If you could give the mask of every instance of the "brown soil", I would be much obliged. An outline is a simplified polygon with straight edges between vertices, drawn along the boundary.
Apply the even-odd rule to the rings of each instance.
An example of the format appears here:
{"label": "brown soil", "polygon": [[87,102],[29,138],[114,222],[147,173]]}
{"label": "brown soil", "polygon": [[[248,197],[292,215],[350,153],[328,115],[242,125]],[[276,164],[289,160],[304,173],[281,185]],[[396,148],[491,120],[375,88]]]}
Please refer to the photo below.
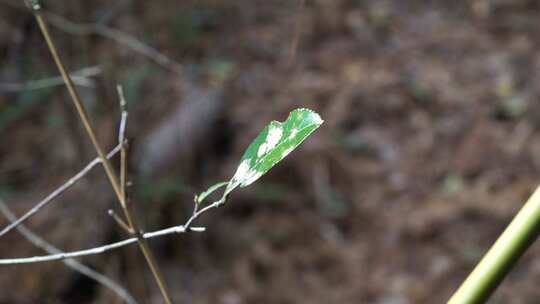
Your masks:
{"label": "brown soil", "polygon": [[[50,10],[78,23],[100,21],[143,40],[182,65],[182,77],[122,45],[98,35],[73,35],[54,27],[55,36],[71,70],[98,64],[104,69],[93,87],[81,89],[104,146],[114,146],[118,116],[115,83],[124,84],[130,104],[131,198],[147,231],[182,223],[191,211],[193,193],[230,176],[249,141],[272,119],[283,120],[292,108],[309,107],[322,114],[326,123],[295,152],[254,185],[234,193],[225,207],[206,215],[200,222],[208,232],[163,238],[151,242],[177,303],[391,303],[444,303],[526,199],[540,180],[540,91],[538,69],[540,65],[540,6],[534,1],[479,0],[469,1],[306,1],[303,7],[296,1],[205,1],[120,2],[114,6],[107,1],[50,3]],[[20,215],[95,156],[63,88],[0,94],[0,196]],[[102,169],[97,169],[27,224],[53,244],[70,251],[125,238],[105,212],[117,206]],[[118,303],[115,295],[58,263],[0,267],[0,303]],[[2,1],[0,5],[0,82],[26,81],[57,74],[31,15]],[[135,245],[109,254],[80,260],[124,284],[142,303],[160,303],[160,295]],[[493,303],[534,303],[540,294],[539,246],[534,244],[493,297]],[[14,232],[0,239],[0,257],[43,255]],[[179,137],[177,144],[163,145],[155,137],[156,131],[187,117],[195,121],[171,136]],[[161,168],[143,165],[161,161]],[[213,106],[207,109],[196,108],[204,102]]]}

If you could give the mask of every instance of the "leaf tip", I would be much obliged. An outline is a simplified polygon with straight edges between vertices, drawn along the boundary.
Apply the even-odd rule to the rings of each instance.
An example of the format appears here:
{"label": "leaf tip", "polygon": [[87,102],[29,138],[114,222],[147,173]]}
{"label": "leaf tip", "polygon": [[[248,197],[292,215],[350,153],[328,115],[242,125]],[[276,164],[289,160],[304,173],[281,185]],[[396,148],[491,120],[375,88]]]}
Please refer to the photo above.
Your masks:
{"label": "leaf tip", "polygon": [[320,125],[324,123],[324,121],[318,113],[308,108],[299,108],[291,112],[292,113],[298,112],[302,113],[302,112],[306,113],[311,117],[309,117],[312,122],[317,125]]}

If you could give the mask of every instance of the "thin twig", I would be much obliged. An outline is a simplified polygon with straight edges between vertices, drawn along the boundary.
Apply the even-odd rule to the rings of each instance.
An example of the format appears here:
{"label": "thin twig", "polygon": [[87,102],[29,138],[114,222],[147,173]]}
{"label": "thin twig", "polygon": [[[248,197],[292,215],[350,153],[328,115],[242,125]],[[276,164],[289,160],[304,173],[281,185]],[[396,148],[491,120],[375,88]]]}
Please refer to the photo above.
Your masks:
{"label": "thin twig", "polygon": [[[106,276],[73,259],[67,259],[62,262],[67,266],[80,273],[94,280],[100,284],[114,292],[128,304],[137,304],[136,300],[130,295],[130,293],[117,283]],[[52,245],[23,225],[18,225],[17,229],[22,236],[35,246],[42,249],[50,254],[57,254],[63,251]],[[16,220],[15,216],[6,204],[0,198],[0,210],[7,219],[12,222]]]}
{"label": "thin twig", "polygon": [[[75,87],[71,78],[67,72],[54,43],[50,35],[48,27],[43,17],[38,10],[35,14],[37,22],[41,30],[49,48],[52,56],[58,68],[67,87],[70,96],[75,106],[86,131],[99,157],[108,177],[113,185],[113,189],[118,197],[121,197],[118,183],[112,182],[117,180],[116,176],[99,143],[97,137],[86,110]],[[123,206],[124,202],[119,201]]]}
{"label": "thin twig", "polygon": [[[24,83],[0,83],[0,92],[17,92],[29,90],[37,90],[56,86],[65,85],[61,76],[56,76],[58,77],[53,77],[36,80],[29,81]],[[97,75],[101,73],[101,68],[98,66],[94,66],[92,67],[87,67],[71,73],[72,78],[74,83],[79,86],[88,87],[94,87],[95,84],[93,80],[89,78]]]}
{"label": "thin twig", "polygon": [[128,225],[114,210],[110,209],[108,211],[108,215],[112,217],[119,226],[126,232],[131,235],[135,233]]}
{"label": "thin twig", "polygon": [[[101,163],[101,159],[97,157],[88,164],[80,171],[66,182],[60,186],[48,195],[31,209],[22,216],[10,224],[0,231],[0,238],[6,234],[13,229],[38,212],[43,208],[68,189],[77,183],[81,179],[93,168],[97,165]],[[122,145],[118,145],[112,150],[107,154],[107,158],[110,158],[120,151]]]}
{"label": "thin twig", "polygon": [[58,15],[48,12],[45,14],[54,27],[71,34],[86,35],[95,34],[112,40],[119,44],[126,46],[136,52],[148,58],[157,64],[171,71],[181,75],[182,71],[182,66],[177,62],[164,55],[154,48],[146,44],[132,36],[126,33],[99,23],[91,24],[83,24],[70,21]]}
{"label": "thin twig", "polygon": [[[183,70],[181,64],[165,55],[154,48],[131,35],[117,29],[112,28],[100,23],[76,23],[56,14],[49,12],[43,12],[50,21],[53,26],[58,29],[67,33],[75,35],[97,35],[105,38],[110,39],[114,42],[126,47],[147,58],[166,69],[175,73],[181,76]],[[8,0],[0,0],[4,4],[16,9],[25,9],[24,7]]]}
{"label": "thin twig", "polygon": [[[123,201],[127,204],[126,193],[126,185],[127,167],[126,163],[127,155],[127,141],[125,135],[127,124],[128,113],[126,108],[127,104],[123,92],[121,85],[117,85],[117,91],[119,96],[119,100],[121,112],[121,118],[119,126],[118,138],[118,142],[121,146],[120,177],[120,183],[121,193]],[[124,229],[128,234],[132,235],[136,234],[133,228],[122,219],[111,209],[109,213],[120,227]]]}
{"label": "thin twig", "polygon": [[121,119],[119,129],[118,139],[118,143],[122,145],[121,151],[120,174],[120,184],[122,195],[125,202],[126,200],[126,188],[127,166],[127,143],[125,134],[127,127],[128,112],[127,111],[127,103],[123,91],[122,86],[117,85],[117,93],[118,93],[121,112]]}
{"label": "thin twig", "polygon": [[107,176],[121,206],[124,212],[128,225],[132,230],[137,232],[137,238],[140,249],[143,254],[152,273],[166,303],[171,304],[172,302],[169,292],[160,270],[151,251],[145,239],[141,237],[137,224],[130,208],[127,207],[120,188],[120,184],[111,164],[106,157],[97,139],[96,134],[88,116],[87,112],[71,79],[65,68],[62,60],[53,41],[47,24],[40,11],[40,5],[34,7],[33,12],[40,29],[45,39],[52,56],[65,82],[71,98],[76,108],[80,118],[91,141],[97,153],[101,160]]}
{"label": "thin twig", "polygon": [[[42,262],[63,260],[69,258],[81,257],[86,256],[100,254],[116,249],[138,242],[138,237],[133,237],[128,239],[102,246],[79,251],[67,252],[43,256],[39,256],[24,258],[4,259],[0,259],[0,265],[22,264]],[[191,227],[192,223],[203,214],[212,209],[218,208],[220,206],[225,203],[225,199],[223,198],[193,213],[191,217],[184,224],[142,234],[141,237],[145,240],[172,234],[180,234],[188,232],[186,231],[200,232],[206,230],[202,227]]]}
{"label": "thin twig", "polygon": [[142,237],[142,233],[138,228],[127,200],[126,195],[127,160],[127,141],[125,137],[128,116],[126,100],[121,86],[117,84],[117,90],[119,97],[121,112],[121,119],[118,138],[119,142],[122,146],[121,151],[120,180],[120,187],[121,197],[118,198],[123,204],[123,210],[128,222],[127,223],[128,231],[132,235],[136,237],[141,250],[147,261],[150,268],[166,302],[171,303],[172,301],[169,295],[166,284],[158,267],[155,258],[150,250],[146,240]]}

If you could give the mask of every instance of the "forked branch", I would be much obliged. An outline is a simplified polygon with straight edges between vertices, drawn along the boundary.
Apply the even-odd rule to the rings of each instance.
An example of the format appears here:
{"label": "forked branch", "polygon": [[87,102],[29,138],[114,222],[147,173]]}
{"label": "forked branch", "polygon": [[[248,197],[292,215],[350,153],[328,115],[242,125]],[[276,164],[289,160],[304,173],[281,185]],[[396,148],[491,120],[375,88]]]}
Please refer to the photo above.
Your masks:
{"label": "forked branch", "polygon": [[[25,264],[51,261],[55,261],[86,256],[100,254],[138,242],[137,236],[120,241],[102,246],[79,251],[67,252],[43,256],[39,256],[24,258],[4,259],[0,259],[0,265]],[[205,227],[192,227],[193,222],[203,214],[224,204],[224,199],[221,199],[199,210],[198,210],[196,202],[194,211],[191,217],[182,225],[175,226],[152,232],[141,234],[141,237],[146,240],[149,239],[174,234],[182,234],[190,231],[197,232],[201,232],[205,231]]]}
{"label": "forked branch", "polygon": [[111,185],[124,212],[128,225],[136,234],[136,239],[154,277],[166,303],[171,304],[172,302],[168,289],[151,251],[145,239],[140,236],[139,229],[130,209],[126,205],[125,198],[121,189],[119,181],[99,142],[86,110],[81,100],[78,92],[69,74],[68,74],[54,42],[52,38],[47,24],[41,13],[41,6],[38,0],[26,0],[28,6],[33,12],[40,29],[46,41],[47,45],[54,60],[67,87],[69,94],[78,113],[81,121],[100,159]]}

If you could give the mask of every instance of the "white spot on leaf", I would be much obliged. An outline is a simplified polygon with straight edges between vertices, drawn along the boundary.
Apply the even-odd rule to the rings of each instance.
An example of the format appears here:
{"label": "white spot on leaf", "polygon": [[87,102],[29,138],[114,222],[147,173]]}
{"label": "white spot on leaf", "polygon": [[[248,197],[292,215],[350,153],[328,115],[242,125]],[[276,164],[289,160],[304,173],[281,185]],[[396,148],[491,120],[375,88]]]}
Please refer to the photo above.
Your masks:
{"label": "white spot on leaf", "polygon": [[281,138],[283,133],[282,128],[278,126],[278,127],[274,126],[270,126],[269,129],[265,142],[261,144],[259,148],[257,153],[257,157],[260,157],[269,151],[274,148]]}
{"label": "white spot on leaf", "polygon": [[293,139],[297,134],[298,133],[298,129],[297,128],[293,128],[290,135],[289,134],[289,139]]}
{"label": "white spot on leaf", "polygon": [[242,161],[240,165],[238,166],[237,170],[234,175],[232,179],[236,181],[241,181],[245,179],[248,174],[250,170],[250,168],[249,164],[250,160],[249,159],[245,159],[247,160]]}
{"label": "white spot on leaf", "polygon": [[261,144],[259,148],[257,153],[257,157],[260,157],[266,153],[266,142],[262,144]]}
{"label": "white spot on leaf", "polygon": [[277,143],[278,143],[282,136],[282,134],[283,132],[281,127],[271,127],[269,130],[267,139],[266,141],[267,145],[266,149],[269,150],[273,149]]}
{"label": "white spot on leaf", "polygon": [[252,170],[250,170],[250,171],[246,177],[246,179],[241,182],[241,186],[244,187],[249,185],[258,179],[263,175],[263,173],[258,171]]}
{"label": "white spot on leaf", "polygon": [[230,182],[226,190],[226,193],[232,191],[235,187],[239,185],[243,187],[247,186],[255,181],[263,175],[263,173],[256,170],[249,165],[250,161],[251,160],[247,159],[243,161],[238,167],[236,172]]}

